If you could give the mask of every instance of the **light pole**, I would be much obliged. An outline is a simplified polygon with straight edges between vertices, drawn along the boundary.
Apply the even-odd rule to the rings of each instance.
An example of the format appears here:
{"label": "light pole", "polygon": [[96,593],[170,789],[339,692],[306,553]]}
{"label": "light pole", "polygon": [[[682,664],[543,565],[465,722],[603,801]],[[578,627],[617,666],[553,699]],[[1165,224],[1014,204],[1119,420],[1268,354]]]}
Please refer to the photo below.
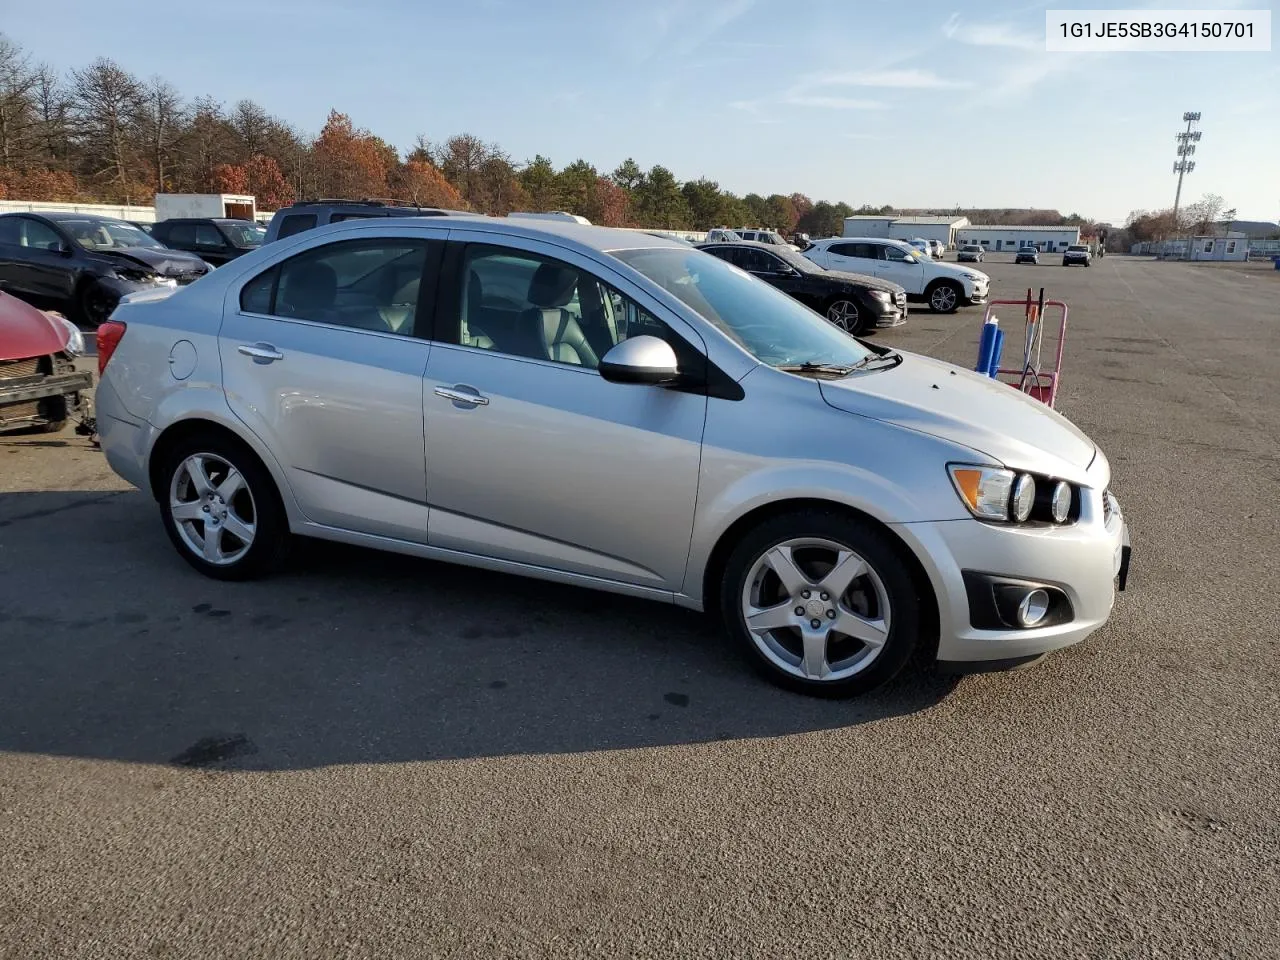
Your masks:
{"label": "light pole", "polygon": [[1176,232],[1178,228],[1178,215],[1183,177],[1194,170],[1195,162],[1189,159],[1195,152],[1196,148],[1194,144],[1201,139],[1201,132],[1192,130],[1193,124],[1198,123],[1201,117],[1200,112],[1184,112],[1183,119],[1187,125],[1186,130],[1175,135],[1178,159],[1173,166],[1173,172],[1178,173],[1178,179],[1173,212],[1173,225]]}

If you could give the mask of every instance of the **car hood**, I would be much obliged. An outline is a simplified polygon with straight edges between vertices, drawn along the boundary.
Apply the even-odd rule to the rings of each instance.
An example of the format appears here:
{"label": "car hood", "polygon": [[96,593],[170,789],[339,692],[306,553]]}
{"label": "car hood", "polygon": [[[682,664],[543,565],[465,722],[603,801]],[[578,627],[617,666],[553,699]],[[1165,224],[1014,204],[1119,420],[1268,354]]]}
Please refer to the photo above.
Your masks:
{"label": "car hood", "polygon": [[68,334],[56,320],[24,302],[6,294],[0,292],[0,361],[45,356],[62,350],[66,344]]}
{"label": "car hood", "polygon": [[168,249],[160,250],[142,247],[129,247],[113,250],[99,250],[95,252],[113,259],[126,260],[150,269],[162,276],[175,276],[208,272],[209,266],[198,256],[180,251]]}
{"label": "car hood", "polygon": [[1078,482],[1086,482],[1086,471],[1096,455],[1096,445],[1076,426],[1044,404],[1003,383],[947,363],[903,351],[903,362],[896,367],[837,380],[819,380],[822,396],[829,405],[846,412],[894,424],[954,442],[987,455],[1012,468],[1034,470]]}
{"label": "car hood", "polygon": [[905,294],[905,288],[897,284],[877,278],[845,271],[829,270],[819,276],[853,284],[868,289],[884,291],[895,295],[899,293]]}
{"label": "car hood", "polygon": [[962,280],[965,273],[977,273],[985,277],[989,280],[989,276],[970,267],[961,268],[954,264],[933,260],[928,260],[924,262],[931,267],[929,275],[934,276],[951,276]]}

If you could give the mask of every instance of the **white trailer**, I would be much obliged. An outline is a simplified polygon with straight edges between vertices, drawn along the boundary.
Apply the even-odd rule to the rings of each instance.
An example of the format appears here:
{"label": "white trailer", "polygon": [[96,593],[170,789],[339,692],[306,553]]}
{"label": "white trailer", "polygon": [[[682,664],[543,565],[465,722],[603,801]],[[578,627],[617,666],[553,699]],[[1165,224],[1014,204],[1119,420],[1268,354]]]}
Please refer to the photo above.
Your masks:
{"label": "white trailer", "polygon": [[169,194],[157,193],[155,197],[155,218],[157,222],[178,218],[224,218],[254,221],[256,217],[255,197],[251,195],[213,194]]}

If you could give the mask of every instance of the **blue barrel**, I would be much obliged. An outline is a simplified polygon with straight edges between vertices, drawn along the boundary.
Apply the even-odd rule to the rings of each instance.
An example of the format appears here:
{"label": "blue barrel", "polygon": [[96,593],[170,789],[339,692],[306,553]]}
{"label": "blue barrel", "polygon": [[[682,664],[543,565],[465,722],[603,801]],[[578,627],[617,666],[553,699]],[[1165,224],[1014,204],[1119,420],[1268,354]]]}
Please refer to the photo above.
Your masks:
{"label": "blue barrel", "polygon": [[976,372],[988,375],[990,370],[994,354],[997,336],[1000,332],[996,321],[994,318],[984,323],[980,340]]}
{"label": "blue barrel", "polygon": [[994,379],[997,375],[1002,355],[1004,339],[1004,334],[1002,330],[997,329],[995,339],[991,360],[987,371],[989,376]]}

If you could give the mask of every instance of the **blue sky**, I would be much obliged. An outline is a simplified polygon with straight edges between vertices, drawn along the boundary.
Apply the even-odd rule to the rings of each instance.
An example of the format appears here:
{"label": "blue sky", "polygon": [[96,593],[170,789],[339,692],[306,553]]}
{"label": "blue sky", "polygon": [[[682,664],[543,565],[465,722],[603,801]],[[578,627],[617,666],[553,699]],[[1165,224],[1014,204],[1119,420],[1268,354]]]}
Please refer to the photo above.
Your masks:
{"label": "blue sky", "polygon": [[[1198,54],[1053,54],[1044,52],[1044,9],[1107,7],[1103,0],[1084,3],[828,0],[595,0],[275,0],[166,3],[0,0],[0,27],[39,59],[65,69],[105,54],[141,77],[159,73],[188,95],[210,94],[229,103],[247,96],[305,131],[317,132],[332,106],[403,149],[420,133],[434,140],[464,130],[498,142],[520,162],[542,152],[560,166],[581,156],[606,171],[626,157],[670,167],[681,180],[706,175],[738,193],[803,192],[817,198],[899,206],[1043,206],[1119,221],[1132,209],[1172,205],[1174,134],[1184,110],[1201,110],[1203,136],[1183,201],[1214,191],[1248,218],[1280,218],[1280,53]],[[1228,3],[1163,1],[1150,7],[1272,8],[1275,0]]]}

